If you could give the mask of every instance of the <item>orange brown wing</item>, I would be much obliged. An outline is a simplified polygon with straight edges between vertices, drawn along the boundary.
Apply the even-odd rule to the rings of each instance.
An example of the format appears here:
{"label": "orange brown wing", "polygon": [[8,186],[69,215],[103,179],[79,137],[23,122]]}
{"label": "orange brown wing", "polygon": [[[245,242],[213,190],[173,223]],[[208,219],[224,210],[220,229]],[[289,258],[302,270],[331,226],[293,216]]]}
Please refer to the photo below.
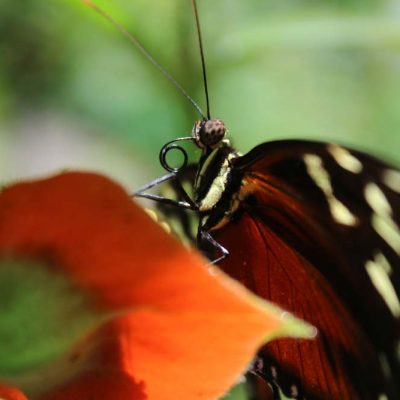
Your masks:
{"label": "orange brown wing", "polygon": [[[388,305],[388,300],[377,289],[377,282],[372,280],[367,265],[378,268],[391,267],[386,273],[395,296],[399,293],[400,260],[393,240],[372,224],[377,212],[387,223],[399,225],[400,195],[383,183],[383,174],[389,170],[388,166],[362,153],[345,150],[329,151],[325,144],[299,141],[267,142],[233,163],[234,172],[242,174],[241,205],[229,224],[212,233],[215,239],[229,251],[230,255],[221,263],[221,267],[256,293],[315,325],[320,332],[316,341],[286,339],[273,342],[261,350],[254,368],[257,373],[263,375],[274,389],[276,397],[280,391],[290,398],[343,400],[348,399],[399,399],[399,360],[395,350],[400,338],[399,322],[394,303]],[[384,194],[387,209],[380,210],[376,198],[366,195],[368,185]],[[351,171],[351,164],[341,164],[338,155],[355,157],[363,168],[360,172]],[[307,161],[317,161],[322,173],[311,171]],[[330,188],[321,181],[321,177],[327,178]],[[339,214],[335,215],[335,207],[339,207]]]}

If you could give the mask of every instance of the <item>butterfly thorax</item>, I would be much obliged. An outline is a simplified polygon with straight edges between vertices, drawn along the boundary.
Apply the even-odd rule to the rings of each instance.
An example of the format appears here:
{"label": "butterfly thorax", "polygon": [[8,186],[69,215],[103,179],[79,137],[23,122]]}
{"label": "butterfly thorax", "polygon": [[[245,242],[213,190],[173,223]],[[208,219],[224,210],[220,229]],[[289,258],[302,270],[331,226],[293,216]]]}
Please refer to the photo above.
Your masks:
{"label": "butterfly thorax", "polygon": [[234,210],[234,194],[239,192],[241,180],[233,174],[231,161],[239,156],[239,155],[231,145],[229,140],[224,138],[226,132],[223,122],[215,118],[214,120],[202,121],[197,122],[193,129],[193,136],[197,144],[203,151],[198,167],[194,188],[195,198],[196,205],[198,205],[203,227],[207,222],[208,229],[215,229],[229,220],[229,216]]}

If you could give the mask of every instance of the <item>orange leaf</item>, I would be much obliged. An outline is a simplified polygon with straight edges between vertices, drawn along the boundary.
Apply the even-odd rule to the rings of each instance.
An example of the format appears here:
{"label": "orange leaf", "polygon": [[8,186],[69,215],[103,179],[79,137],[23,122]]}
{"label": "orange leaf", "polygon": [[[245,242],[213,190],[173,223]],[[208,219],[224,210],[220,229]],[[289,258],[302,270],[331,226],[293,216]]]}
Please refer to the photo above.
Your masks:
{"label": "orange leaf", "polygon": [[[22,387],[30,397],[48,399],[85,399],[102,395],[106,399],[139,399],[164,400],[185,398],[192,399],[212,399],[222,395],[238,378],[257,349],[267,337],[271,338],[293,320],[271,311],[265,304],[220,272],[206,267],[204,259],[188,251],[176,240],[167,234],[143,212],[119,186],[102,176],[86,173],[67,173],[41,181],[17,184],[0,193],[0,255],[19,255],[45,261],[50,267],[65,275],[74,287],[83,292],[103,312],[112,312],[114,318],[77,344],[62,360],[56,360],[57,379],[49,379],[56,370],[47,368],[41,385]],[[65,372],[65,380],[59,378],[61,372]]]}

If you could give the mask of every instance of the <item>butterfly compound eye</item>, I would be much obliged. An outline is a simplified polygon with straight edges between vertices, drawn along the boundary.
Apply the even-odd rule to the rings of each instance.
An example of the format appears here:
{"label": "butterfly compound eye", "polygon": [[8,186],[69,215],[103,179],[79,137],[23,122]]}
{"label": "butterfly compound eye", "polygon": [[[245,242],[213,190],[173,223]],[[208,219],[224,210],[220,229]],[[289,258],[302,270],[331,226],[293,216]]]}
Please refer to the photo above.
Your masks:
{"label": "butterfly compound eye", "polygon": [[212,148],[216,147],[223,139],[225,135],[226,131],[224,123],[219,119],[210,119],[212,120],[200,121],[196,122],[192,134],[195,140],[197,145],[201,148],[207,147]]}

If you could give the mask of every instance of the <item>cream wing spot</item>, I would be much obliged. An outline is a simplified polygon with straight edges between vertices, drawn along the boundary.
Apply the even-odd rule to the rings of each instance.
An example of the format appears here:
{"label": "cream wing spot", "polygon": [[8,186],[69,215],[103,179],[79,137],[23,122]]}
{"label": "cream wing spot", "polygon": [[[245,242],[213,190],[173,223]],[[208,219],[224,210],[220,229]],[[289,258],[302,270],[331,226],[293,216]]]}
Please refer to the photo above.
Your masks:
{"label": "cream wing spot", "polygon": [[377,215],[384,216],[388,216],[392,215],[392,209],[389,202],[384,193],[379,187],[378,185],[372,182],[366,184],[364,191],[364,195],[367,202]]}
{"label": "cream wing spot", "polygon": [[383,258],[375,256],[374,260],[369,260],[365,263],[365,267],[368,274],[372,283],[381,296],[392,313],[396,318],[400,317],[400,302],[386,269],[388,268],[384,265],[380,265],[380,260]]}
{"label": "cream wing spot", "polygon": [[362,172],[363,166],[361,162],[353,155],[346,149],[342,147],[335,144],[330,144],[326,147],[328,151],[337,163],[340,166],[350,172],[357,174]]}
{"label": "cream wing spot", "polygon": [[400,234],[399,229],[395,223],[392,219],[383,218],[377,214],[373,214],[371,219],[371,223],[373,228],[390,247],[400,256]]}
{"label": "cream wing spot", "polygon": [[334,220],[338,223],[349,226],[356,226],[358,223],[358,218],[340,201],[334,196],[331,182],[328,173],[324,167],[322,160],[319,156],[312,154],[304,154],[303,159],[308,173],[315,183],[324,193],[328,202],[331,214]]}
{"label": "cream wing spot", "polygon": [[392,273],[392,269],[390,264],[389,262],[384,255],[380,252],[378,252],[375,256],[375,261],[383,268],[385,272],[389,275]]}
{"label": "cream wing spot", "polygon": [[395,346],[395,354],[398,361],[400,361],[400,342],[399,340]]}
{"label": "cream wing spot", "polygon": [[387,169],[383,172],[382,179],[383,183],[388,187],[394,191],[398,193],[400,193],[400,171],[395,170],[391,169]]}
{"label": "cream wing spot", "polygon": [[379,359],[381,366],[381,368],[385,376],[385,377],[390,378],[392,374],[390,365],[386,355],[384,353],[380,353],[382,354],[379,354]]}
{"label": "cream wing spot", "polygon": [[358,222],[358,220],[356,216],[350,212],[350,210],[342,203],[334,197],[333,196],[329,201],[330,206],[330,210],[333,217],[338,223],[349,226],[355,226]]}
{"label": "cream wing spot", "polygon": [[297,398],[299,394],[299,391],[296,385],[294,384],[292,384],[290,388],[290,396],[294,397],[292,398]]}
{"label": "cream wing spot", "polygon": [[330,194],[331,196],[333,192],[329,176],[323,165],[322,159],[318,156],[313,154],[305,154],[303,157],[308,173],[313,180],[316,185],[327,195]]}

